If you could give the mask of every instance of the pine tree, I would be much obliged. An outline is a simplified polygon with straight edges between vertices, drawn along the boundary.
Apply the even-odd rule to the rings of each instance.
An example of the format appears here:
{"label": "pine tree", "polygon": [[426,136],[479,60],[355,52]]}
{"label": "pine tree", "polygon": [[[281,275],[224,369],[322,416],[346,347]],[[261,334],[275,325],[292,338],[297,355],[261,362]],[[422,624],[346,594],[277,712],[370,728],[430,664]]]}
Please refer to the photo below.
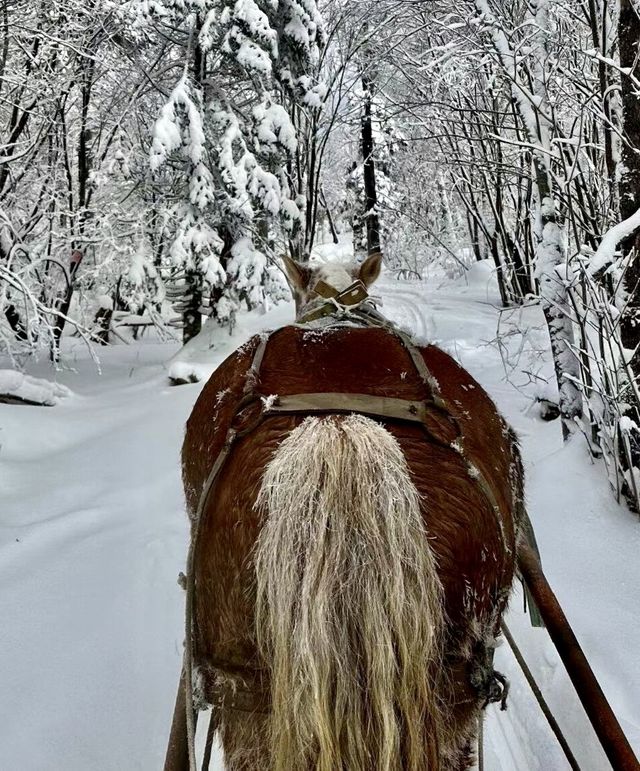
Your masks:
{"label": "pine tree", "polygon": [[180,285],[177,308],[182,316],[185,343],[199,332],[204,305],[219,323],[232,328],[235,315],[244,302],[250,309],[264,302],[268,293],[275,300],[286,294],[273,261],[276,239],[295,240],[304,222],[304,202],[300,194],[304,182],[292,176],[296,156],[301,150],[298,133],[291,118],[292,111],[319,110],[325,89],[312,75],[325,36],[315,1],[273,3],[268,0],[241,0],[237,2],[185,0],[173,3],[155,4],[155,14],[165,14],[189,31],[188,67],[167,101],[155,126],[151,155],[151,168],[157,172],[178,161],[184,175],[177,202],[171,208],[174,232],[170,255]]}

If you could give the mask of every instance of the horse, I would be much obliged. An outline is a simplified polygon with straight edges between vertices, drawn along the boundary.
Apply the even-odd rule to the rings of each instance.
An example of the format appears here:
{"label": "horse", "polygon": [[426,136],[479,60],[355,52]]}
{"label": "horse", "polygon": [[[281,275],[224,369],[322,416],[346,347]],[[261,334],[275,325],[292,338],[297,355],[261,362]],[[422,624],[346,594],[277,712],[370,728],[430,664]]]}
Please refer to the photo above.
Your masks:
{"label": "horse", "polygon": [[357,267],[330,263],[310,268],[285,257],[285,266],[296,303],[296,323],[252,338],[221,364],[203,389],[188,420],[182,451],[182,474],[192,533],[187,576],[186,691],[196,710],[212,707],[211,732],[218,731],[228,771],[462,771],[472,765],[477,731],[485,705],[505,698],[505,679],[493,669],[493,654],[514,577],[517,548],[524,531],[523,472],[516,437],[478,381],[435,345],[419,345],[379,313],[368,292],[381,270],[381,255],[375,253]]}

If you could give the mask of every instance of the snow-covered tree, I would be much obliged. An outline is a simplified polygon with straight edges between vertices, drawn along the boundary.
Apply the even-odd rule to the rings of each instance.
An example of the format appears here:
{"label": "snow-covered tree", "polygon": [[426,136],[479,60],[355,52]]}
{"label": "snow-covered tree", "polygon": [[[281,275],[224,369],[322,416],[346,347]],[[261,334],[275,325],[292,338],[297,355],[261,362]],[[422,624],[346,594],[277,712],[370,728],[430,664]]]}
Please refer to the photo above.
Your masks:
{"label": "snow-covered tree", "polygon": [[263,302],[267,291],[278,300],[284,293],[273,258],[279,247],[300,237],[304,218],[304,181],[294,175],[296,157],[305,151],[291,116],[295,111],[317,112],[325,95],[324,87],[313,75],[324,39],[322,24],[315,2],[210,1],[155,4],[154,10],[180,24],[188,35],[188,64],[155,123],[150,166],[157,172],[176,162],[177,182],[170,210],[173,238],[168,257],[176,270],[174,279],[184,285],[178,305],[183,318],[185,342],[199,332],[202,312],[208,310],[220,323],[231,327],[242,303],[252,308]]}
{"label": "snow-covered tree", "polygon": [[580,381],[580,364],[575,352],[573,328],[566,286],[568,281],[564,216],[560,210],[552,164],[554,155],[551,142],[553,127],[549,118],[550,104],[547,86],[549,79],[549,53],[547,44],[551,23],[547,0],[534,0],[530,5],[527,20],[533,29],[526,56],[517,57],[505,30],[491,10],[488,0],[475,0],[479,16],[489,34],[499,62],[511,84],[513,103],[522,123],[526,137],[532,148],[532,160],[537,194],[536,243],[536,263],[542,303],[549,331],[560,395],[560,409],[565,437],[573,430],[575,419],[582,414],[582,396],[578,385]]}

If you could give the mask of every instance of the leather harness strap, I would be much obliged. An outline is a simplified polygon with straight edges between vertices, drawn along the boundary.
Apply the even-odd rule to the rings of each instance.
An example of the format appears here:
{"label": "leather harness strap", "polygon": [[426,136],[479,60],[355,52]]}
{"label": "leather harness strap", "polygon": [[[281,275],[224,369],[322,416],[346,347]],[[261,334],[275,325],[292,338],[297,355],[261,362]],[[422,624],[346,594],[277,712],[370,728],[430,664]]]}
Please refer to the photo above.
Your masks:
{"label": "leather harness strap", "polygon": [[423,356],[413,343],[410,337],[400,330],[393,327],[389,330],[402,341],[423,381],[430,389],[435,404],[447,414],[450,420],[456,425],[458,432],[458,438],[449,445],[459,456],[465,465],[468,475],[475,480],[494,511],[500,532],[502,543],[507,553],[511,554],[512,550],[506,534],[502,512],[493,490],[485,477],[481,472],[466,456],[464,450],[464,433],[457,418],[453,414],[450,407],[440,394],[439,384],[426,365]]}
{"label": "leather harness strap", "polygon": [[[196,710],[199,706],[194,704],[193,675],[193,654],[195,579],[194,561],[201,528],[203,511],[220,472],[238,436],[238,431],[231,425],[227,433],[222,449],[214,462],[201,492],[193,526],[187,559],[186,572],[185,637],[183,661],[184,683],[186,699],[186,729],[189,771],[197,771],[195,749],[195,735],[197,719]],[[244,403],[251,399],[269,338],[268,334],[262,335],[247,373],[241,401],[238,407],[238,412]]]}
{"label": "leather harness strap", "polygon": [[434,402],[377,396],[369,394],[349,393],[320,392],[274,396],[265,399],[265,413],[269,415],[286,413],[291,414],[356,413],[386,419],[412,422],[423,424],[430,436],[441,444],[449,446],[458,436],[457,429],[450,420],[448,414],[442,411]]}

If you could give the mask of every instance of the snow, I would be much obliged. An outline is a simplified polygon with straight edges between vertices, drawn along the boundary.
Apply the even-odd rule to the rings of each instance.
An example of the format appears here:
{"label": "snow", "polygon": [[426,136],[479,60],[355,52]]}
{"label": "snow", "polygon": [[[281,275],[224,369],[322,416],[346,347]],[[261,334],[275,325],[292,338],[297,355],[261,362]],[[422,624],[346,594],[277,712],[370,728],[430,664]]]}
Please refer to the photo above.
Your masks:
{"label": "snow", "polygon": [[618,422],[619,427],[621,431],[625,431],[640,430],[637,424],[634,420],[627,416],[622,416]]}
{"label": "snow", "polygon": [[317,109],[321,109],[327,97],[328,90],[326,85],[324,83],[320,83],[306,91],[303,102],[310,107]]}
{"label": "snow", "polygon": [[[152,146],[150,152],[150,164],[153,171],[159,169],[171,154],[182,146],[181,128],[188,133],[188,140],[186,144],[186,153],[194,165],[200,164],[204,149],[205,137],[200,112],[193,99],[193,95],[197,95],[197,89],[192,91],[185,73],[177,83],[154,126]],[[185,112],[185,126],[181,127],[178,107]]]}
{"label": "snow", "polygon": [[[199,336],[167,365],[178,346],[154,342],[153,338],[100,350],[102,376],[79,340],[67,337],[57,383],[77,394],[49,410],[20,406],[0,406],[3,503],[0,531],[0,657],[5,664],[0,673],[0,769],[130,771],[162,768],[182,653],[184,595],[176,580],[185,563],[188,529],[181,490],[179,452],[186,419],[203,384],[170,387],[167,374],[177,361],[203,376],[258,330],[277,327],[293,319],[293,305],[288,302],[263,315],[256,311],[239,315],[233,337],[207,321],[208,334]],[[520,437],[527,475],[527,499],[547,574],[584,649],[636,752],[640,752],[640,633],[639,629],[640,529],[637,519],[613,500],[602,465],[592,463],[579,433],[563,446],[559,422],[543,423],[532,409],[534,384],[526,385],[524,360],[513,375],[524,378],[517,389],[505,379],[502,358],[495,344],[499,299],[489,264],[483,262],[453,284],[434,272],[423,282],[399,282],[385,275],[376,287],[387,316],[451,352],[491,394]],[[496,667],[512,681],[508,711],[489,706],[485,732],[485,767],[490,771],[563,771],[568,768],[505,642],[496,652]],[[601,771],[608,767],[545,631],[531,628],[517,589],[506,621],[529,662],[584,771]],[[534,329],[543,324],[538,306],[521,309],[521,326]],[[30,366],[30,377],[52,377],[47,361]],[[515,334],[504,342],[513,352],[520,344]],[[548,350],[541,354],[551,368]],[[323,246],[321,257],[333,250]]]}
{"label": "snow", "polygon": [[636,212],[626,219],[610,228],[603,236],[597,250],[591,259],[588,269],[588,273],[593,276],[603,269],[607,267],[614,261],[616,248],[620,242],[635,232],[640,226],[640,208]]}
{"label": "snow", "polygon": [[[96,295],[96,304],[99,309],[112,310],[114,309],[114,305],[113,298],[108,295]],[[130,279],[134,269],[134,262],[130,272]],[[140,284],[141,282],[135,282]]]}
{"label": "snow", "polygon": [[252,41],[245,38],[243,39],[237,52],[236,57],[239,63],[248,70],[253,70],[261,73],[265,76],[270,76],[272,69],[272,63],[268,54],[261,48]]}
{"label": "snow", "polygon": [[63,385],[49,380],[30,376],[18,371],[6,369],[0,369],[0,397],[7,396],[23,401],[33,402],[47,406],[54,406],[64,399],[72,395],[72,391]]}
{"label": "snow", "polygon": [[281,105],[264,102],[255,107],[253,111],[254,118],[257,124],[257,133],[259,141],[268,145],[278,142],[291,153],[295,152],[297,145],[296,131],[286,110]]}
{"label": "snow", "polygon": [[218,9],[214,8],[207,10],[199,35],[199,44],[203,51],[209,51],[214,45],[216,29],[216,25],[219,20],[219,14]]}
{"label": "snow", "polygon": [[251,35],[266,45],[274,46],[276,42],[276,32],[271,28],[268,16],[263,12],[253,0],[236,0],[233,11],[233,21],[241,26],[246,26],[249,30]]}
{"label": "snow", "polygon": [[239,292],[246,292],[253,307],[259,304],[263,298],[264,292],[262,285],[262,279],[267,263],[266,257],[256,248],[249,237],[244,237],[235,242],[231,250],[231,257],[227,270],[234,280],[234,285]]}
{"label": "snow", "polygon": [[171,382],[178,384],[194,383],[204,381],[206,381],[211,374],[211,372],[206,366],[195,363],[191,363],[183,361],[174,361],[169,368],[168,376]]}

